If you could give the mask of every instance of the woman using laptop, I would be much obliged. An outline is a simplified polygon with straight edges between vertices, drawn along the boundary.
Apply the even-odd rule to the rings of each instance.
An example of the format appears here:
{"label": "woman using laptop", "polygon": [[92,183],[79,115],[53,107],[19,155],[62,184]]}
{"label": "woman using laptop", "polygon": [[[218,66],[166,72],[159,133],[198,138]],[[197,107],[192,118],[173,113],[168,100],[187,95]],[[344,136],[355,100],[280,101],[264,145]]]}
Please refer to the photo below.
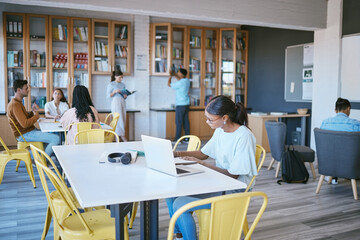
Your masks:
{"label": "woman using laptop", "polygon": [[[174,157],[181,157],[184,159],[194,161],[207,167],[243,182],[249,184],[253,176],[257,175],[257,171],[255,159],[256,141],[254,136],[248,127],[248,118],[245,106],[241,103],[235,103],[226,96],[217,96],[209,102],[205,110],[206,122],[215,131],[212,137],[202,149],[198,151],[180,152],[174,152]],[[175,233],[177,238],[183,237],[184,240],[197,239],[196,229],[196,225],[191,213],[189,211],[182,214],[177,221],[175,228]],[[166,199],[171,218],[174,212],[187,203],[201,199],[222,195],[222,191],[217,193],[213,193]],[[205,161],[209,157],[214,158],[217,164],[213,165]],[[205,205],[191,210],[210,208],[210,205]],[[246,189],[237,189],[226,193],[242,192]]]}

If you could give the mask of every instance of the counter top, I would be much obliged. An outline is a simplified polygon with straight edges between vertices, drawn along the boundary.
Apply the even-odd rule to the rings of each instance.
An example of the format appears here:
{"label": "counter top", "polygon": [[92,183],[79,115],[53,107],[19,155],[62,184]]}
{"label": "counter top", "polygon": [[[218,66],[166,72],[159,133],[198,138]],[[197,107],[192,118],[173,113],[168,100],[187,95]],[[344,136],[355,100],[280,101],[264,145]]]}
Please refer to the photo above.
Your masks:
{"label": "counter top", "polygon": [[[150,108],[150,111],[161,112],[175,112],[175,108]],[[190,108],[189,111],[203,111],[206,109],[202,108]]]}
{"label": "counter top", "polygon": [[[140,112],[140,110],[134,109],[127,109],[127,113],[135,113]],[[109,113],[112,111],[110,110],[97,110],[99,114],[100,113]],[[0,112],[0,115],[6,115],[6,112]],[[44,114],[44,113],[43,111],[39,111],[40,114]],[[175,111],[174,109],[173,111]]]}
{"label": "counter top", "polygon": [[249,116],[259,118],[283,118],[300,117],[308,117],[311,115],[309,114],[299,114],[295,113],[293,114],[267,114],[263,115],[259,114],[249,114]]}

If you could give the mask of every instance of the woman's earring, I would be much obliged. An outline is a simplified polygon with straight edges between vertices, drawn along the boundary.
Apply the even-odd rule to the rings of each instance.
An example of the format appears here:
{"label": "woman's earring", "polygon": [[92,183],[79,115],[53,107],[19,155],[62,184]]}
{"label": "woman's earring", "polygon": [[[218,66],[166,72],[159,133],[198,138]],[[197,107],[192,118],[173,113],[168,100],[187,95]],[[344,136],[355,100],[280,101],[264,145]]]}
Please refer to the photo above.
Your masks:
{"label": "woman's earring", "polygon": [[223,124],[226,125],[226,121],[224,121]]}

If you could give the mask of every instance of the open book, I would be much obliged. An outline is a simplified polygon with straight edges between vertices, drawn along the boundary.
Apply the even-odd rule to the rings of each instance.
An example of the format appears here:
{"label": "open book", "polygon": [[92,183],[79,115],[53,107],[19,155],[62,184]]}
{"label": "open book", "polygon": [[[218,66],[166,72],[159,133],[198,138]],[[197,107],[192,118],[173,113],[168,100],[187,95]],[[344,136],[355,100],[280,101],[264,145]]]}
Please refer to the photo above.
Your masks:
{"label": "open book", "polygon": [[128,96],[136,92],[136,90],[131,92],[124,88],[123,90],[122,88],[120,95],[121,93],[121,95],[123,98],[125,94],[126,95]]}

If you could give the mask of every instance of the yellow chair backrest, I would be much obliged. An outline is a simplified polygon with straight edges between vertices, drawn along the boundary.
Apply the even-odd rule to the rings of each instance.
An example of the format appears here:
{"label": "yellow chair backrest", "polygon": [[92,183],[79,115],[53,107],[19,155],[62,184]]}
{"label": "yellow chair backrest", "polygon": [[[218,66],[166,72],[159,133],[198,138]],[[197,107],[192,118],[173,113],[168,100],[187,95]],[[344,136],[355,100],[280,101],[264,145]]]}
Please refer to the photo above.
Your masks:
{"label": "yellow chair backrest", "polygon": [[[106,124],[107,124],[112,127],[112,130],[115,131],[118,120],[119,120],[120,114],[115,112],[116,113],[112,113],[108,114],[104,122]],[[112,120],[109,122],[110,117],[112,117]]]}
{"label": "yellow chair backrest", "polygon": [[176,143],[173,148],[173,151],[175,151],[178,145],[183,139],[188,138],[189,138],[188,147],[187,146],[187,151],[196,151],[200,149],[201,145],[201,141],[197,136],[193,135],[185,135],[178,139]]}
{"label": "yellow chair backrest", "polygon": [[[255,157],[257,168],[257,170],[258,174],[264,162],[266,156],[266,152],[264,148],[260,145],[256,144],[256,150]],[[257,176],[253,176],[245,191],[246,192],[248,192],[252,185],[256,177]]]}
{"label": "yellow chair backrest", "polygon": [[29,144],[25,139],[18,128],[13,120],[8,116],[8,118],[19,134],[22,138],[25,143],[28,144]]}
{"label": "yellow chair backrest", "polygon": [[245,236],[245,240],[249,239],[254,231],[255,228],[266,208],[268,201],[267,195],[262,192],[250,192],[248,193],[243,193],[224,195],[191,202],[183,206],[175,212],[170,221],[168,232],[168,240],[173,239],[174,226],[177,219],[182,213],[194,207],[206,204],[211,204],[210,217],[210,222],[209,239],[215,239],[240,240],[250,201],[251,197],[262,197],[263,201],[261,207],[258,212],[249,231]]}
{"label": "yellow chair backrest", "polygon": [[7,154],[11,155],[11,152],[1,137],[0,136],[0,140],[1,144],[4,148],[7,153]]}
{"label": "yellow chair backrest", "polygon": [[73,123],[66,126],[64,133],[65,139],[65,144],[67,144],[67,133],[73,126],[77,127],[77,132],[83,131],[86,130],[94,128],[92,127],[94,126],[98,126],[98,128],[101,128],[101,125],[99,123],[93,122],[76,122],[78,123]]}
{"label": "yellow chair backrest", "polygon": [[117,134],[113,131],[104,129],[90,129],[82,131],[81,131],[76,134],[74,138],[74,143],[77,144],[87,144],[100,143],[104,143],[106,134],[112,134],[115,138],[116,142],[119,142],[119,138]]}
{"label": "yellow chair backrest", "polygon": [[[39,158],[40,157],[35,157],[35,161],[38,171],[41,182],[52,214],[54,217],[54,222],[60,229],[65,230],[59,221],[59,216],[57,216],[57,212],[55,211],[55,207],[52,199],[50,195],[47,178],[48,178],[56,190],[59,194],[60,198],[64,201],[67,207],[72,214],[77,217],[79,221],[89,235],[93,233],[89,226],[80,213],[77,207],[75,202],[73,200],[68,188],[60,178],[51,170],[45,165],[43,163]],[[43,154],[47,154],[39,149],[36,150]]]}

